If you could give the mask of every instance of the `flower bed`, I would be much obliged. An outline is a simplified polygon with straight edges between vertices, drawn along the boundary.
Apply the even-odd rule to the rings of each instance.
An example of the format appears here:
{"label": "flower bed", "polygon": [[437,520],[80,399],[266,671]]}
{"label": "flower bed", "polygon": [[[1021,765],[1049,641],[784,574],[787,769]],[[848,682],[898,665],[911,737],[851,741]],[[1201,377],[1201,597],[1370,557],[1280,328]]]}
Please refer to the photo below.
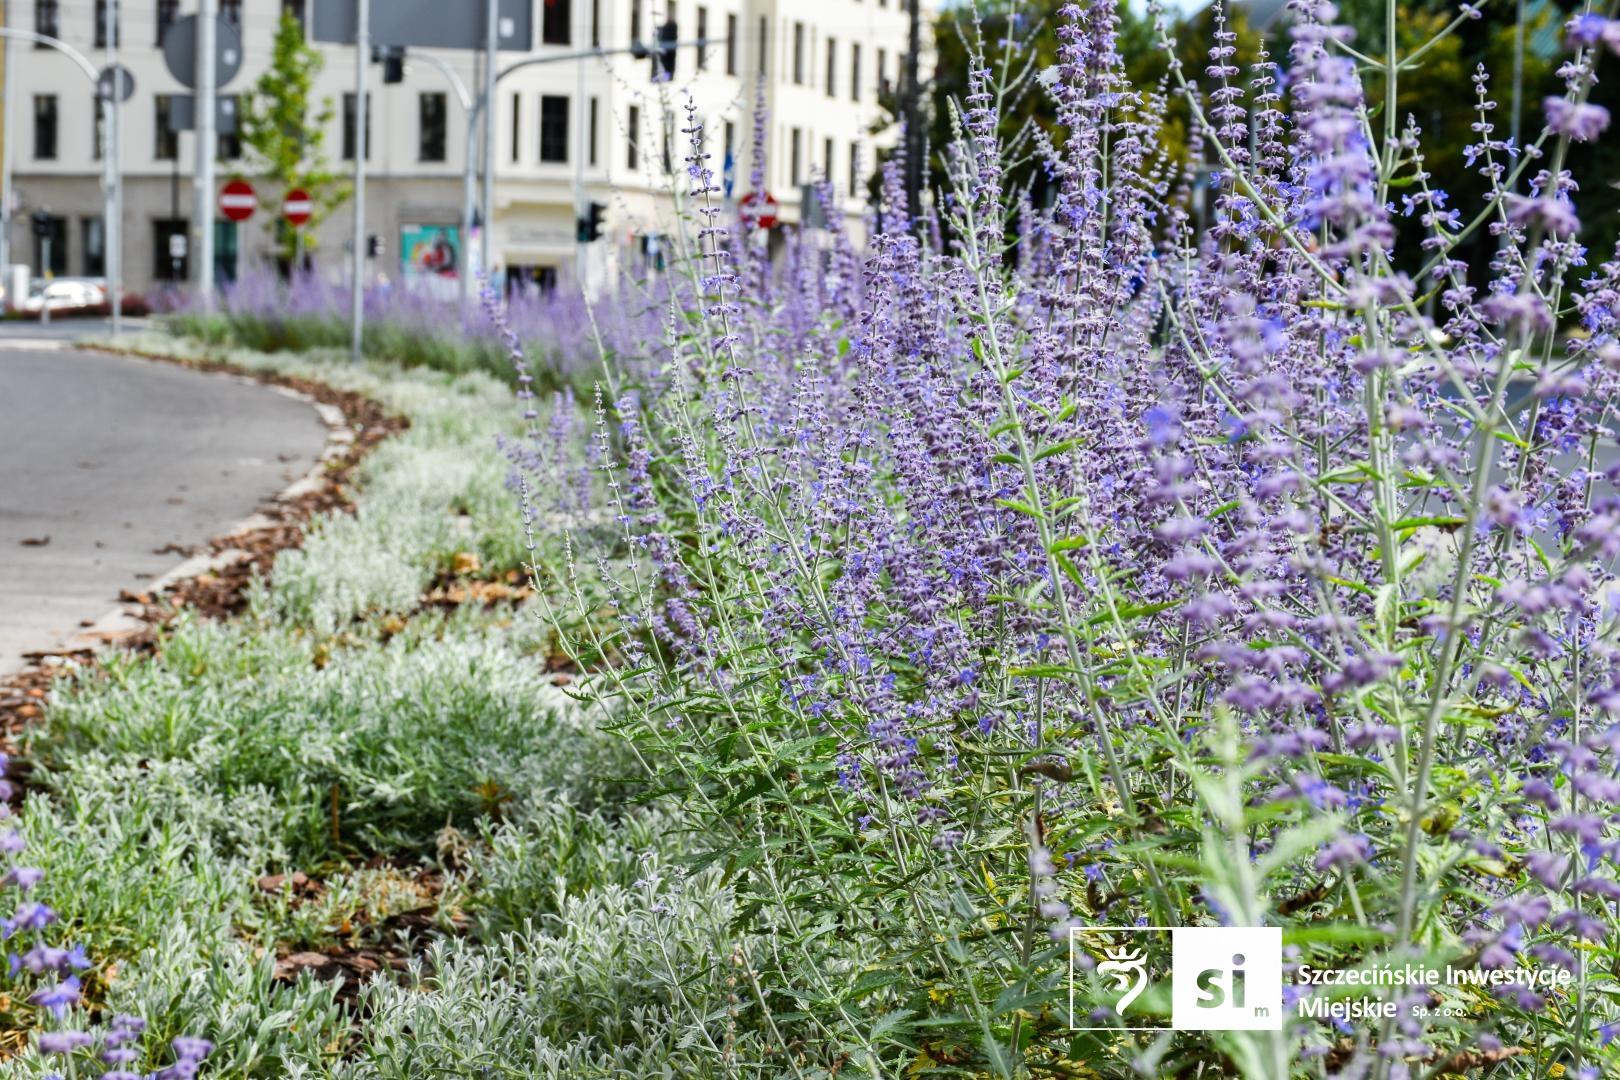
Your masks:
{"label": "flower bed", "polygon": [[[948,161],[952,183],[932,217],[911,219],[895,161],[865,262],[837,233],[773,275],[750,238],[725,229],[698,119],[690,113],[686,253],[665,348],[645,373],[603,364],[589,452],[556,449],[568,402],[530,409],[529,436],[511,448],[537,543],[571,535],[566,563],[535,560],[557,635],[696,825],[700,861],[723,867],[736,899],[735,1003],[711,1068],[807,1075],[1425,1076],[1494,1066],[1496,1075],[1600,1077],[1617,1070],[1614,977],[1620,680],[1620,510],[1613,413],[1620,384],[1620,259],[1581,246],[1569,147],[1604,131],[1608,114],[1586,101],[1600,56],[1620,49],[1620,22],[1588,15],[1568,27],[1564,93],[1529,146],[1511,146],[1496,132],[1492,81],[1481,71],[1469,160],[1489,185],[1484,205],[1457,209],[1429,185],[1417,123],[1364,98],[1358,61],[1394,90],[1403,57],[1359,59],[1328,3],[1295,3],[1286,64],[1236,68],[1232,32],[1218,31],[1201,88],[1176,65],[1161,88],[1127,85],[1107,3],[1064,8],[1058,65],[1021,90],[1016,55],[996,70],[978,53]],[[1090,927],[1278,927],[1283,990],[1258,1030],[1166,1030],[1174,1019],[1168,984],[1123,1007],[1112,978],[1135,939],[1086,936]],[[1056,190],[1045,208],[1004,190],[995,103],[1023,91],[1051,94],[1061,130],[1026,141]],[[1207,231],[1195,231],[1193,178],[1158,154],[1166,94],[1184,98],[1216,175]],[[1385,983],[1352,1015],[1300,972],[1385,970],[1407,965],[1475,973],[1444,984]],[[1162,972],[1172,942],[1145,936],[1133,961]],[[1533,968],[1551,981],[1490,977]]]}

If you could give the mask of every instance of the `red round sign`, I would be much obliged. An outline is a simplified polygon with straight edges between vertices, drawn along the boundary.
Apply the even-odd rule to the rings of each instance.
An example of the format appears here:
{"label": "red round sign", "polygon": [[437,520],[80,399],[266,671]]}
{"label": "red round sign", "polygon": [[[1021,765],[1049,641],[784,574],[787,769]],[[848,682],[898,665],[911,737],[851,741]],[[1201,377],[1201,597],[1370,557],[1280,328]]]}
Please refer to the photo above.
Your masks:
{"label": "red round sign", "polygon": [[311,220],[313,209],[313,202],[308,193],[302,189],[295,188],[287,192],[283,204],[283,215],[287,223],[294,227],[299,227]]}
{"label": "red round sign", "polygon": [[768,192],[750,192],[739,202],[739,212],[744,221],[759,227],[769,229],[777,224],[778,201]]}
{"label": "red round sign", "polygon": [[219,197],[219,209],[223,216],[234,222],[240,222],[250,218],[257,206],[255,193],[251,185],[243,180],[237,179],[229,182],[224,186]]}

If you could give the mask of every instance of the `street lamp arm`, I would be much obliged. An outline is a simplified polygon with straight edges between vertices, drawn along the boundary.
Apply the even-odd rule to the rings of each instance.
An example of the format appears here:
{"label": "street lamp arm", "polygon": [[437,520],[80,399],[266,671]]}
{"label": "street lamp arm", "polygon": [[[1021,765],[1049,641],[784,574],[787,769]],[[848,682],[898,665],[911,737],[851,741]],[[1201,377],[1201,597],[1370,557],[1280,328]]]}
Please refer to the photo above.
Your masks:
{"label": "street lamp arm", "polygon": [[449,83],[464,111],[469,112],[473,111],[473,100],[464,82],[452,66],[440,57],[424,52],[414,54],[414,58],[423,60],[441,72]]}
{"label": "street lamp arm", "polygon": [[69,57],[93,83],[98,83],[99,72],[86,56],[57,38],[18,28],[0,27],[0,38],[14,38],[53,48]]}
{"label": "street lamp arm", "polygon": [[[527,58],[516,62],[498,71],[495,77],[497,82],[522,69],[546,64],[627,55],[640,59],[650,56],[655,47],[640,43],[620,48],[596,48]],[[677,42],[660,47],[668,48],[705,47],[722,44],[730,39],[723,37],[707,37]],[[482,94],[470,105],[470,114],[475,117],[482,111],[486,103]]]}

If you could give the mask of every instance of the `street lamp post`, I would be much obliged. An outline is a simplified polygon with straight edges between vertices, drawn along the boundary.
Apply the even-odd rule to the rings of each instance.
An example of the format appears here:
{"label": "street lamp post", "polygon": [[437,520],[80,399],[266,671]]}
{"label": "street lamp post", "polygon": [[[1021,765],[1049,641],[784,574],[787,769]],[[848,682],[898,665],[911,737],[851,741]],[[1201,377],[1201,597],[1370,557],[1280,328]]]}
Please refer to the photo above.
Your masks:
{"label": "street lamp post", "polygon": [[[104,255],[121,249],[121,242],[112,239],[115,233],[121,238],[121,219],[118,214],[118,193],[119,181],[115,148],[109,136],[114,124],[104,123],[102,136],[104,213]],[[99,73],[92,62],[82,53],[56,38],[17,28],[0,27],[0,38],[8,42],[13,38],[52,48],[68,57],[92,83],[98,96],[101,91]],[[8,154],[4,165],[6,175],[3,187],[9,200],[11,159]],[[108,273],[109,290],[116,290],[118,278],[115,273]],[[4,214],[4,225],[9,227],[11,210],[7,204]],[[118,324],[115,320],[114,333],[118,333]],[[41,309],[48,314],[48,304]],[[116,76],[113,89],[118,90]],[[9,138],[10,124],[5,129]],[[115,109],[109,108],[107,112],[111,115]],[[111,95],[114,100],[118,96],[116,92]],[[115,300],[114,313],[118,311]],[[110,271],[115,269],[109,264]]]}
{"label": "street lamp post", "polygon": [[108,285],[112,337],[120,337],[122,330],[122,186],[120,176],[120,116],[123,93],[122,78],[118,65],[118,49],[121,30],[119,0],[108,0],[105,17],[108,23],[104,36],[105,52],[105,70],[110,73],[108,93],[103,102],[103,141],[105,204],[103,223],[103,250],[104,272]]}
{"label": "street lamp post", "polygon": [[214,220],[216,137],[216,22],[217,0],[199,0],[197,27],[195,118],[196,160],[194,179],[194,214],[197,225],[197,263],[194,274],[198,298],[205,309],[211,307],[214,284]]}
{"label": "street lamp post", "polygon": [[371,0],[358,0],[357,9],[355,69],[356,91],[355,97],[354,198],[351,329],[351,359],[356,365],[362,361],[364,264],[366,254],[365,189],[367,149],[367,66],[369,62],[370,42],[369,17]]}

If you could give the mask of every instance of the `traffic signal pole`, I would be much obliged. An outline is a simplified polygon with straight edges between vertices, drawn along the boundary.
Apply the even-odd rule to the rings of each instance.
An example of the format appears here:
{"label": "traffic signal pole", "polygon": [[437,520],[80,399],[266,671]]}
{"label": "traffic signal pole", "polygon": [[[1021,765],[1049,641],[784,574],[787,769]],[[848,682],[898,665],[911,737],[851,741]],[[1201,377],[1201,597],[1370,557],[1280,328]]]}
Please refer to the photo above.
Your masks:
{"label": "traffic signal pole", "polygon": [[199,0],[197,31],[195,117],[196,163],[194,175],[194,201],[197,230],[195,281],[197,296],[205,310],[211,308],[214,285],[214,236],[216,133],[216,32],[217,0]]}

